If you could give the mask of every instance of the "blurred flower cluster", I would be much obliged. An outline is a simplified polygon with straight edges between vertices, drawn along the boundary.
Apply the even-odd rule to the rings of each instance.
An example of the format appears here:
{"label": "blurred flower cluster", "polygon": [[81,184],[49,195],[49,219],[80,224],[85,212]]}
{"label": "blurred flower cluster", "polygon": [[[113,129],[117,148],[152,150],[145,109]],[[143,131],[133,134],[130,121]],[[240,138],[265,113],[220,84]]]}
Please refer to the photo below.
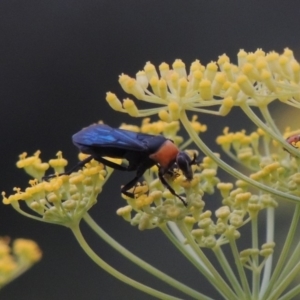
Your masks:
{"label": "blurred flower cluster", "polygon": [[6,237],[2,237],[0,240],[0,288],[2,288],[10,282],[28,270],[32,266],[41,259],[41,252],[38,246],[34,241],[26,239],[21,239],[21,238],[14,240],[12,246],[10,246],[10,239]]}
{"label": "blurred flower cluster", "polygon": [[[298,149],[299,132],[291,130],[287,122],[286,128],[278,128],[271,115],[270,106],[282,109],[300,108],[300,66],[290,49],[285,49],[281,55],[275,52],[266,53],[260,49],[250,54],[242,50],[238,54],[236,65],[225,54],[220,56],[217,61],[202,65],[199,60],[194,61],[188,70],[181,60],[176,60],[171,67],[164,62],[157,69],[149,61],[134,79],[122,73],[119,82],[124,91],[136,98],[120,100],[115,94],[108,92],[106,98],[110,106],[116,111],[143,118],[140,126],[124,124],[119,128],[156,135],[160,134],[171,140],[191,157],[204,154],[202,162],[193,166],[193,180],[187,180],[180,170],[165,175],[165,179],[179,196],[185,199],[187,206],[159,181],[157,165],[144,174],[143,181],[130,190],[135,197],[123,196],[127,203],[116,211],[126,221],[142,230],[158,228],[173,243],[224,299],[291,299],[300,293],[300,284],[290,285],[300,272],[300,242],[296,234],[300,213],[300,153]],[[59,151],[56,158],[47,163],[41,162],[39,151],[32,156],[21,155],[17,165],[33,177],[28,188],[23,191],[17,187],[15,195],[7,196],[3,192],[3,203],[11,205],[20,213],[34,219],[69,227],[86,253],[101,267],[117,278],[159,299],[180,299],[144,285],[115,270],[100,258],[89,246],[82,235],[79,224],[82,219],[102,238],[123,255],[158,278],[194,299],[213,299],[206,295],[179,282],[138,258],[115,241],[91,218],[88,212],[97,202],[98,196],[113,170],[93,159],[81,169],[68,175],[64,174],[67,162]],[[231,132],[227,126],[215,141],[223,153],[214,153],[202,139],[214,123],[206,125],[201,123],[201,114],[210,114],[215,121],[234,113],[238,110],[253,122],[254,131],[249,133],[242,126],[238,132]],[[275,230],[275,224],[280,224],[283,214],[275,214],[275,210],[288,201],[294,206],[285,240],[280,242]],[[238,243],[244,232],[244,227],[251,231],[248,245]],[[211,197],[218,207],[213,211],[206,209],[206,203]],[[216,257],[215,263],[208,259],[202,248],[208,248]],[[49,166],[53,168],[56,175],[43,179]],[[225,181],[219,174],[219,168],[228,173]],[[231,258],[224,255],[224,246],[231,250]],[[152,108],[137,109],[141,101]],[[149,116],[158,115],[159,121],[151,121]],[[273,257],[274,250],[279,258],[274,264]],[[266,232],[262,242],[260,232]],[[85,156],[81,154],[79,159],[83,160]]]}

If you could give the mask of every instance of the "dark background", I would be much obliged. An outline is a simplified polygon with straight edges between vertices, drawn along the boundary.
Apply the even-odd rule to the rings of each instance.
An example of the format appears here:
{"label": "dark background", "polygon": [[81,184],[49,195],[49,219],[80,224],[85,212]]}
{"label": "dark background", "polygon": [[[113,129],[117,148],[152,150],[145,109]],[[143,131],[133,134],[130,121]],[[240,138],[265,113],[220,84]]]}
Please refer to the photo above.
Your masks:
{"label": "dark background", "polygon": [[[40,148],[44,161],[52,157],[61,149],[72,165],[76,161],[77,151],[71,142],[71,135],[86,126],[101,119],[113,126],[119,126],[121,122],[134,122],[140,125],[140,120],[134,120],[111,110],[105,100],[105,92],[110,91],[116,92],[120,98],[127,97],[118,86],[118,75],[123,72],[133,76],[149,61],[157,65],[164,61],[170,64],[177,58],[184,60],[187,66],[197,58],[205,65],[225,52],[235,61],[240,48],[251,51],[261,48],[266,51],[274,50],[282,52],[285,47],[290,47],[299,59],[300,4],[296,1],[176,1],[172,0],[156,1],[130,1],[97,0],[74,1],[64,0],[40,1],[0,0],[0,87],[1,189],[9,194],[14,186],[25,187],[28,177],[14,167],[19,154],[25,151],[31,154]],[[78,300],[85,299],[153,299],[118,281],[100,269],[82,252],[69,230],[63,227],[32,221],[16,213],[11,207],[1,205],[0,210],[0,235],[8,235],[13,238],[22,237],[34,239],[41,247],[44,255],[41,262],[1,291],[0,300],[62,299]],[[121,184],[127,181],[129,174],[114,174],[112,182],[106,186],[97,205],[90,212],[100,225],[126,247],[169,274],[218,300],[219,296],[211,288],[168,242],[158,230],[140,232],[115,214],[116,208],[125,205],[118,192]],[[145,283],[184,299],[188,298],[156,281],[113,251],[83,226],[86,238],[101,257],[121,271]],[[200,121],[208,123],[210,130],[206,138],[211,145],[215,137],[214,130],[219,133],[230,122],[239,129],[247,126],[243,115],[238,113],[234,118],[216,118],[211,122],[207,116],[199,116]]]}

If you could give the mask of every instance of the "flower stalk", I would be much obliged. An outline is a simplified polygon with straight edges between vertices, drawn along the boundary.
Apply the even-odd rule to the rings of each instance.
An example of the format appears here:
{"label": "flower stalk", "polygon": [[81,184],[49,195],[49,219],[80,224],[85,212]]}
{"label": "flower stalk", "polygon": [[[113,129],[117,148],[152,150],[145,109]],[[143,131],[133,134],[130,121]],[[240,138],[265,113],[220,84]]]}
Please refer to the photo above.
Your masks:
{"label": "flower stalk", "polygon": [[138,257],[121,245],[111,237],[93,220],[89,214],[84,215],[84,221],[89,225],[94,232],[112,247],[121,254],[131,261],[156,277],[160,279],[168,284],[173,287],[196,299],[210,300],[210,298],[190,288],[178,281],[172,278],[166,274],[160,271]]}
{"label": "flower stalk", "polygon": [[75,226],[71,228],[71,229],[76,239],[81,247],[88,256],[100,267],[110,274],[115,277],[119,280],[135,288],[155,297],[159,299],[174,300],[178,300],[181,298],[174,297],[151,288],[134,280],[129,278],[129,277],[124,275],[113,268],[101,259],[89,246],[85,240],[78,226]]}

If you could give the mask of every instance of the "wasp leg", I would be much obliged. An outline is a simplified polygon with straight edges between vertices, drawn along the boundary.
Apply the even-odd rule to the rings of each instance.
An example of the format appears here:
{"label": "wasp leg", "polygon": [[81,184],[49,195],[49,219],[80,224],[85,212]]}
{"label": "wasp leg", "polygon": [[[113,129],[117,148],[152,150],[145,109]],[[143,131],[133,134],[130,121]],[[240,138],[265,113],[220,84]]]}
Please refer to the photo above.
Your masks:
{"label": "wasp leg", "polygon": [[127,191],[136,185],[139,179],[142,175],[142,173],[139,177],[138,173],[131,181],[124,185],[121,189],[121,193],[127,196],[127,197],[134,198],[134,192],[132,193]]}
{"label": "wasp leg", "polygon": [[97,161],[103,163],[104,165],[117,170],[124,171],[128,171],[128,167],[123,166],[108,160],[99,156],[100,157],[92,157]]}
{"label": "wasp leg", "polygon": [[138,167],[136,175],[131,181],[124,185],[121,189],[121,193],[129,197],[134,198],[134,193],[128,192],[128,190],[135,186],[138,181],[142,176],[145,172],[145,171],[154,165],[153,162],[146,161],[146,162]]}
{"label": "wasp leg", "polygon": [[[139,187],[138,183],[139,177],[135,177],[134,179],[127,184],[122,187],[121,189],[121,193],[127,196],[127,197],[134,198],[135,198],[135,193],[136,195],[135,191],[137,187],[138,185]],[[129,192],[128,190],[132,188],[134,186],[133,192]],[[148,196],[149,194],[149,187],[146,193]],[[128,187],[129,183],[131,187],[128,188]]]}
{"label": "wasp leg", "polygon": [[110,161],[104,158],[100,157],[96,157],[96,158],[92,155],[89,156],[75,165],[74,167],[67,171],[59,174],[54,174],[48,175],[43,177],[42,180],[45,180],[56,177],[56,176],[69,175],[73,172],[74,172],[84,167],[84,165],[94,159],[99,162],[104,164],[106,166],[122,171],[128,171],[128,168],[118,164]]}
{"label": "wasp leg", "polygon": [[168,188],[168,189],[171,193],[172,194],[180,199],[184,205],[185,206],[187,207],[187,203],[182,197],[178,195],[175,191],[169,184],[165,179],[163,176],[163,171],[159,170],[159,174],[158,172],[159,178],[164,185],[164,186]]}

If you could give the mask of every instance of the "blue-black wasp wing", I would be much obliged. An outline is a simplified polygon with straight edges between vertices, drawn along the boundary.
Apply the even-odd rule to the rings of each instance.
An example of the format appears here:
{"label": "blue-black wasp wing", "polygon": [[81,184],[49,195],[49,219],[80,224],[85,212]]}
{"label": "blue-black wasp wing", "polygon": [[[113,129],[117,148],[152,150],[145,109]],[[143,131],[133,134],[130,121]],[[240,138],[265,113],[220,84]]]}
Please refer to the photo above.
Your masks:
{"label": "blue-black wasp wing", "polygon": [[113,128],[107,125],[103,124],[95,124],[90,126],[83,129],[77,133],[73,135],[72,139],[74,144],[80,148],[81,146],[101,148],[118,148],[126,150],[141,151],[147,150],[147,146],[144,141],[154,136],[145,134],[144,134],[116,128]]}

